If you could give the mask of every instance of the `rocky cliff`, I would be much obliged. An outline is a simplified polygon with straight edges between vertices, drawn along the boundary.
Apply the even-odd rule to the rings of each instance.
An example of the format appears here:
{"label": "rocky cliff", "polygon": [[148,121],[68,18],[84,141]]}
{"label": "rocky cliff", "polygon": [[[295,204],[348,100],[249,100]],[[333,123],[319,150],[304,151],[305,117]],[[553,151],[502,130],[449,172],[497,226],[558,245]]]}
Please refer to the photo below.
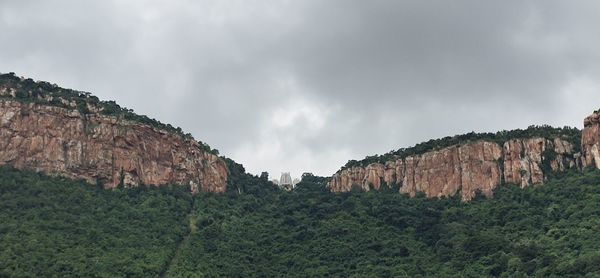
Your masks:
{"label": "rocky cliff", "polygon": [[125,186],[178,184],[189,186],[191,191],[225,192],[228,176],[226,163],[216,155],[208,151],[191,137],[164,130],[151,125],[127,119],[120,115],[107,115],[101,106],[83,102],[71,100],[65,97],[54,96],[35,86],[28,89],[13,78],[6,82],[0,82],[0,164],[8,164],[19,169],[28,169],[78,179],[83,179],[94,184],[100,184],[107,188],[112,188],[121,184]]}
{"label": "rocky cliff", "polygon": [[582,152],[582,163],[584,167],[594,167],[600,170],[600,111],[598,111],[585,118],[584,123],[584,128],[582,132],[582,140],[581,144]]}
{"label": "rocky cliff", "polygon": [[413,196],[418,192],[423,192],[428,197],[452,196],[460,192],[462,200],[471,200],[479,191],[487,196],[491,196],[495,188],[503,182],[518,184],[522,187],[543,183],[550,171],[560,172],[577,166],[577,160],[578,154],[575,154],[573,144],[560,138],[544,138],[537,137],[525,139],[514,139],[506,141],[502,145],[492,141],[481,140],[460,144],[405,157],[397,157],[382,163],[372,163],[364,167],[360,166],[351,167],[337,172],[333,176],[329,184],[330,190],[336,192],[346,192],[356,188],[366,191],[372,189],[378,190],[384,185],[391,185],[396,184],[400,186],[400,192]]}

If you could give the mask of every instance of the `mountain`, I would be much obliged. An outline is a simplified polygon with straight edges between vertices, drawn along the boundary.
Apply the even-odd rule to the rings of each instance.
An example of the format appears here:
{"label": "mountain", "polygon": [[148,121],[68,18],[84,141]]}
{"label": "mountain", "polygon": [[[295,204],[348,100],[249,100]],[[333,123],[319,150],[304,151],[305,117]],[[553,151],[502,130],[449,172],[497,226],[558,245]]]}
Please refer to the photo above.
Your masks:
{"label": "mountain", "polygon": [[281,190],[266,178],[246,173],[244,167],[174,127],[134,113],[110,101],[101,101],[89,94],[7,74],[0,76],[0,251],[0,277],[595,277],[600,276],[600,219],[600,110],[584,119],[584,129],[533,126],[527,129],[480,134],[473,133],[433,140],[407,148],[349,163],[331,178],[304,173],[301,182],[291,191]]}
{"label": "mountain", "polygon": [[0,277],[326,277],[595,277],[600,275],[600,241],[597,235],[600,230],[600,170],[586,169],[583,173],[573,169],[547,180],[544,186],[521,188],[515,184],[496,187],[493,199],[476,197],[469,202],[462,202],[459,196],[437,199],[418,194],[412,198],[392,190],[344,193],[331,193],[324,189],[325,179],[306,174],[294,191],[280,190],[255,176],[234,174],[245,187],[243,195],[234,191],[218,194],[200,192],[194,196],[184,187],[177,186],[117,188],[106,190],[67,179],[11,169],[0,167]]}
{"label": "mountain", "polygon": [[[224,193],[227,189],[229,172],[226,161],[205,143],[195,141],[191,134],[184,134],[182,130],[147,117],[138,115],[112,101],[102,101],[88,93],[61,88],[53,84],[17,77],[13,73],[0,75],[0,137],[4,143],[0,148],[0,164],[7,164],[19,169],[27,169],[79,179],[108,188],[124,186],[180,184],[189,187],[192,192],[202,191]],[[586,118],[583,132],[573,127],[555,128],[548,126],[532,126],[527,129],[478,134],[472,133],[428,141],[409,148],[398,149],[381,156],[372,156],[360,161],[351,160],[331,177],[328,187],[332,192],[347,192],[355,189],[367,191],[371,189],[379,190],[382,186],[397,187],[400,192],[414,196],[421,191],[428,197],[441,197],[459,194],[464,201],[472,200],[479,192],[491,198],[494,189],[504,183],[515,183],[523,187],[543,183],[554,174],[593,165],[600,168],[598,113]]]}
{"label": "mountain", "polygon": [[130,110],[121,107],[112,101],[101,101],[88,93],[61,88],[46,82],[36,82],[30,79],[19,78],[11,74],[1,74],[0,79],[0,137],[2,141],[0,148],[0,165],[7,164],[19,169],[27,169],[79,179],[108,188],[113,188],[119,185],[127,186],[180,184],[189,187],[191,191],[224,192],[227,184],[228,174],[226,163],[206,144],[195,141],[191,135],[183,133],[180,128],[175,128],[144,116],[137,115]]}
{"label": "mountain", "polygon": [[383,186],[398,186],[400,192],[414,196],[421,191],[428,197],[446,197],[459,194],[464,201],[473,199],[478,192],[491,197],[495,188],[505,183],[518,184],[522,188],[536,184],[543,184],[549,177],[571,169],[582,169],[586,167],[600,168],[600,159],[599,148],[600,134],[599,113],[595,112],[584,120],[584,130],[580,131],[574,128],[553,128],[549,126],[532,126],[525,130],[504,131],[493,134],[477,134],[473,133],[429,141],[411,148],[394,151],[385,155],[368,157],[361,161],[352,160],[334,174],[328,186],[332,192],[348,192],[354,189],[367,191],[373,189],[378,190]]}

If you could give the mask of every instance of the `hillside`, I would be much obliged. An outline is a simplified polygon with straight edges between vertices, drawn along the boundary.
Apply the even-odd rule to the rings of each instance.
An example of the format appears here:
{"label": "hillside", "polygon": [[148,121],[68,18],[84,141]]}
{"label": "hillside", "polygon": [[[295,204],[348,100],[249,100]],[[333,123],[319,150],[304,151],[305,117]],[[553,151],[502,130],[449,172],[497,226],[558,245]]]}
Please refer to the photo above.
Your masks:
{"label": "hillside", "polygon": [[569,127],[557,128],[546,126],[532,126],[524,130],[503,131],[496,133],[472,133],[428,141],[409,148],[392,151],[384,155],[369,156],[360,161],[351,160],[332,176],[328,186],[331,191],[338,192],[379,190],[383,187],[396,187],[400,192],[414,196],[418,193],[422,193],[431,198],[447,197],[459,194],[464,202],[471,200],[478,192],[491,197],[495,188],[505,183],[514,183],[523,188],[533,185],[545,183],[551,176],[573,169],[582,170],[587,167],[600,168],[600,114],[596,112],[584,119],[584,130]]}
{"label": "hillside", "polygon": [[247,194],[228,193],[223,195],[203,193],[194,196],[180,187],[138,187],[106,191],[89,185],[27,172],[0,168],[0,276],[19,277],[80,277],[84,276],[175,277],[255,276],[318,277],[326,276],[431,277],[517,277],[540,276],[574,277],[600,275],[600,242],[597,235],[600,230],[600,172],[592,169],[584,173],[568,172],[551,179],[543,186],[522,189],[514,185],[497,187],[494,199],[477,198],[466,204],[458,198],[428,199],[421,195],[411,198],[389,191],[334,193],[324,190],[325,179],[306,174],[297,190],[290,192],[277,190],[265,180],[239,172],[236,179],[245,185]]}
{"label": "hillside", "polygon": [[0,181],[0,277],[302,277],[483,277],[572,277],[600,275],[600,221],[600,113],[596,111],[584,120],[584,129],[533,126],[528,129],[481,134],[472,133],[434,140],[359,161],[351,161],[331,177],[318,177],[306,172],[295,191],[281,190],[265,178],[246,173],[244,167],[170,125],[139,115],[110,101],[101,101],[90,94],[6,74],[0,76]]}
{"label": "hillside", "polygon": [[33,170],[76,179],[83,179],[90,183],[100,185],[106,188],[113,188],[120,185],[127,186],[178,184],[187,187],[193,192],[203,191],[222,192],[226,190],[228,171],[223,159],[205,143],[195,141],[191,135],[183,133],[180,129],[134,113],[128,109],[122,108],[113,101],[101,101],[88,93],[61,88],[46,82],[36,82],[30,79],[19,78],[11,74],[2,74],[0,78],[0,138],[3,143],[0,147],[0,165],[6,164],[19,169]]}
{"label": "hillside", "polygon": [[192,207],[193,199],[182,187],[149,188],[143,187],[109,190],[98,188],[84,182],[78,182],[0,167],[0,277],[157,277],[164,270],[180,240],[188,233],[187,216]]}
{"label": "hillside", "polygon": [[413,277],[495,277],[558,276],[563,277],[600,274],[600,242],[596,237],[600,224],[596,216],[600,213],[600,172],[592,170],[583,174],[570,172],[549,181],[542,187],[520,188],[512,184],[496,188],[494,199],[476,198],[471,203],[464,203],[457,197],[446,199],[408,198],[391,191],[332,194],[322,190],[323,178],[306,176],[296,192],[277,192],[261,195],[198,196],[198,230],[179,267],[183,273],[209,273],[221,276],[234,276],[238,273],[259,273],[269,276],[306,277],[340,276]]}

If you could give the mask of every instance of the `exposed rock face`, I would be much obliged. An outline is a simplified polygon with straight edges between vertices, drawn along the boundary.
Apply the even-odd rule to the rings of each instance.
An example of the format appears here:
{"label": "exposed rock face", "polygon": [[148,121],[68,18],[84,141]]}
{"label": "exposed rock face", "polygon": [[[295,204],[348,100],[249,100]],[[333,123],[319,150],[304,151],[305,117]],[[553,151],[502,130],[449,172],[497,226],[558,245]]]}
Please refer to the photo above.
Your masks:
{"label": "exposed rock face", "polygon": [[584,128],[582,132],[582,161],[583,167],[594,167],[600,170],[600,113],[594,113],[584,119]]}
{"label": "exposed rock face", "polygon": [[540,138],[530,138],[532,139],[515,140],[511,140],[505,143],[503,148],[504,152],[504,177],[506,182],[510,183],[519,184],[522,188],[532,184],[544,183],[545,174],[542,167],[544,153],[550,148],[555,157],[550,162],[551,170],[555,172],[561,172],[576,166],[574,156],[572,144],[563,140],[557,138],[551,140]]}
{"label": "exposed rock face", "polygon": [[400,192],[413,196],[418,192],[423,192],[428,197],[452,196],[460,192],[462,200],[470,200],[479,192],[491,197],[494,189],[504,181],[518,184],[523,187],[539,183],[543,183],[546,176],[543,171],[544,163],[548,163],[553,171],[564,171],[570,168],[576,167],[572,144],[562,139],[531,138],[510,140],[501,146],[494,142],[480,141],[448,147],[413,156],[388,161],[384,164],[374,163],[364,167],[354,167],[340,171],[333,176],[329,185],[331,191],[338,192],[346,192],[355,187],[365,190],[378,189],[382,186],[394,184],[400,185]]}
{"label": "exposed rock face", "polygon": [[20,169],[30,169],[77,179],[84,179],[92,184],[101,183],[107,188],[112,188],[122,183],[126,186],[179,184],[190,185],[190,191],[225,192],[228,175],[227,167],[223,160],[215,155],[201,149],[197,142],[142,124],[96,113],[84,115],[76,110],[44,105],[7,100],[0,100],[0,164],[9,164]]}
{"label": "exposed rock face", "polygon": [[493,191],[501,182],[501,172],[498,161],[501,157],[502,152],[499,146],[495,143],[482,141],[477,143],[464,145],[459,147],[460,160],[462,172],[461,179],[462,200],[469,200],[474,197],[478,190],[487,196],[491,196]]}
{"label": "exposed rock face", "polygon": [[455,193],[461,181],[459,154],[458,147],[454,146],[434,152],[430,152],[415,156],[407,157],[405,163],[405,174],[402,181],[402,185],[400,191],[414,196],[416,192],[423,192],[429,197],[435,197],[444,193],[442,192],[450,192]]}

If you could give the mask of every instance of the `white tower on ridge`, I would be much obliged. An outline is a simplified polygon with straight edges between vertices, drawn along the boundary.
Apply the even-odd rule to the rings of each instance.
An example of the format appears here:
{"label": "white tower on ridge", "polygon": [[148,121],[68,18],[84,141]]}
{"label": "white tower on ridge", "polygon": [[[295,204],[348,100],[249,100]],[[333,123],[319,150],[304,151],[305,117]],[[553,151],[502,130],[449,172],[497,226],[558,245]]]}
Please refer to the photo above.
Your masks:
{"label": "white tower on ridge", "polygon": [[279,182],[279,186],[284,189],[289,190],[293,189],[293,182],[291,176],[289,172],[283,172],[281,175]]}

